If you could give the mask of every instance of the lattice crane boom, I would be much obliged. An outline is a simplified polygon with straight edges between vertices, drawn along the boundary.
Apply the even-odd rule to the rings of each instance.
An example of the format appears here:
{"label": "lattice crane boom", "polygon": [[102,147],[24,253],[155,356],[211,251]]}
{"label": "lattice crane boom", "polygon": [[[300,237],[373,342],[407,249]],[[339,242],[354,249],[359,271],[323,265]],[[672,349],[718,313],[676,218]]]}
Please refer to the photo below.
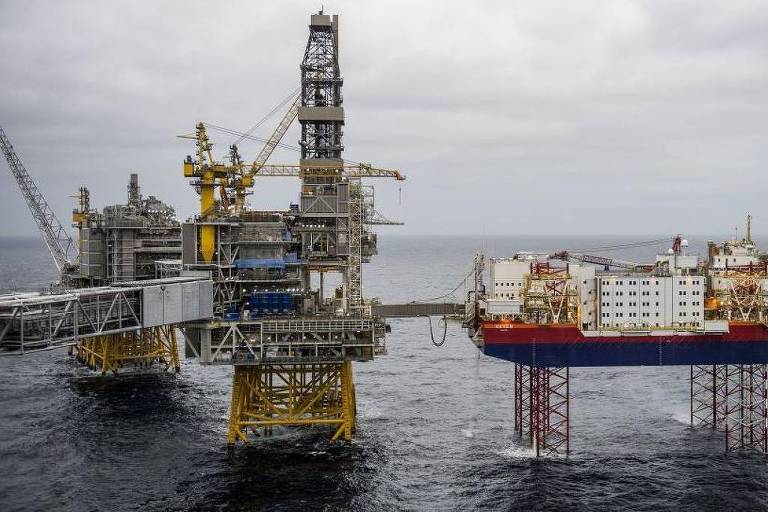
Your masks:
{"label": "lattice crane boom", "polygon": [[264,166],[274,150],[280,142],[293,121],[297,116],[299,108],[301,104],[301,95],[297,94],[290,107],[281,120],[259,153],[247,173],[252,175],[259,172],[262,167]]}
{"label": "lattice crane boom", "polygon": [[74,259],[69,256],[77,249],[74,242],[59,220],[39,189],[21,162],[10,141],[0,126],[0,146],[12,173],[18,185],[30,211],[50,251],[58,270],[62,272],[72,267]]}
{"label": "lattice crane boom", "polygon": [[[285,165],[272,164],[268,165],[263,165],[259,171],[255,176],[298,177],[327,176],[328,166],[317,167],[304,165]],[[345,164],[341,167],[337,169],[343,177],[354,178],[392,178],[399,181],[405,180],[405,176],[401,174],[398,170],[372,167],[370,164]]]}
{"label": "lattice crane boom", "polygon": [[579,262],[603,266],[606,268],[615,267],[637,271],[646,271],[652,269],[653,265],[642,264],[628,261],[586,254],[573,253],[566,251],[562,251],[550,255],[550,258],[566,261],[574,260]]}

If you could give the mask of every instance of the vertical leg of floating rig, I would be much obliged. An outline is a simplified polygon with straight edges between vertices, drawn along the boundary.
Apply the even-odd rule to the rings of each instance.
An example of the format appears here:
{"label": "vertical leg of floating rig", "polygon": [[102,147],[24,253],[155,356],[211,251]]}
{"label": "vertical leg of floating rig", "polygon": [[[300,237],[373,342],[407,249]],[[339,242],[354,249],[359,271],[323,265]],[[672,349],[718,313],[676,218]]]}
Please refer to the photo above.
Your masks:
{"label": "vertical leg of floating rig", "polygon": [[691,365],[690,372],[691,399],[690,406],[690,422],[692,426],[701,426],[724,431],[724,421],[725,403],[724,399],[725,389],[725,376],[727,367],[723,365]]}
{"label": "vertical leg of floating rig", "polygon": [[522,436],[529,435],[529,441],[535,449],[537,456],[567,454],[570,448],[569,425],[570,404],[569,399],[569,369],[565,367],[555,367],[533,368],[521,365],[515,365],[515,431]]}
{"label": "vertical leg of floating rig", "polygon": [[514,388],[514,424],[515,432],[521,437],[527,437],[531,445],[533,441],[533,433],[531,427],[531,408],[532,394],[531,396],[532,378],[531,367],[522,365],[515,363],[514,368],[514,379],[515,383]]}
{"label": "vertical leg of floating rig", "polygon": [[351,360],[338,363],[295,364],[235,364],[227,442],[231,447],[238,441],[247,442],[249,432],[256,432],[261,428],[266,436],[274,426],[329,426],[332,430],[332,440],[350,440],[355,427],[355,413],[356,409],[352,365]]}
{"label": "vertical leg of floating rig", "polygon": [[757,365],[729,365],[726,369],[726,380],[725,405],[723,409],[725,413],[724,424],[725,422],[726,450],[750,449],[768,453],[768,365],[759,364]]}

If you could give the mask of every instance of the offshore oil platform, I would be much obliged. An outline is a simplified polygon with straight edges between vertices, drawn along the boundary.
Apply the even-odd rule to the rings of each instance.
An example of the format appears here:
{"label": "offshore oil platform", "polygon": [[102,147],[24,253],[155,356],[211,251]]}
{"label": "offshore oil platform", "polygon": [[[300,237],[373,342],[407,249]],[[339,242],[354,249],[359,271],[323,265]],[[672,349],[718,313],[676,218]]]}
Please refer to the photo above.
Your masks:
{"label": "offshore oil platform", "polygon": [[680,236],[671,239],[671,247],[651,263],[636,263],[587,254],[563,251],[549,254],[522,252],[509,257],[489,259],[490,286],[486,288],[482,280],[485,258],[479,254],[475,260],[475,285],[467,301],[465,325],[471,338],[484,354],[514,362],[514,420],[516,433],[533,446],[537,455],[567,454],[570,442],[570,367],[690,365],[690,423],[724,432],[726,449],[754,449],[768,454],[768,255],[756,248],[751,235],[751,219],[748,215],[746,237],[717,244],[710,240],[706,260],[687,253],[688,242]]}
{"label": "offshore oil platform", "polygon": [[[349,440],[355,429],[356,404],[352,362],[370,361],[385,351],[386,317],[462,316],[470,337],[484,354],[514,362],[515,431],[542,455],[568,454],[570,439],[570,367],[657,365],[685,365],[691,368],[691,422],[724,431],[727,450],[749,448],[768,453],[768,257],[754,246],[749,226],[745,239],[710,245],[705,262],[687,253],[687,242],[680,237],[654,262],[642,264],[571,252],[514,254],[511,258],[474,259],[474,285],[465,304],[417,303],[383,305],[363,298],[362,265],[377,253],[377,239],[371,225],[396,224],[375,211],[373,188],[362,181],[368,178],[406,179],[399,171],[343,160],[344,108],[338,54],[338,18],[321,12],[311,16],[298,89],[277,107],[288,106],[270,137],[264,140],[228,129],[223,132],[265,143],[253,161],[244,159],[235,143],[217,160],[207,131],[221,128],[200,122],[186,138],[194,141],[194,153],[183,159],[182,172],[199,196],[200,212],[184,222],[176,220],[174,209],[153,196],[142,197],[136,173],[130,176],[126,203],[93,209],[88,188],[81,186],[72,218],[76,241],[61,224],[0,127],[0,146],[61,276],[46,292],[0,294],[0,352],[11,355],[66,347],[77,361],[102,375],[151,370],[179,370],[179,341],[183,342],[185,355],[202,363],[234,366],[227,444],[246,443],[255,434],[269,435],[277,425],[329,427],[332,440]],[[281,211],[251,209],[247,200],[258,177],[294,177],[301,182],[297,201]],[[267,162],[296,118],[301,127],[299,164],[273,165]],[[335,274],[340,285],[326,291],[326,274]],[[487,266],[491,287],[483,283]]]}
{"label": "offshore oil platform", "polygon": [[[0,296],[0,349],[20,353],[67,346],[77,359],[102,374],[154,367],[179,370],[177,332],[182,333],[186,355],[196,357],[203,364],[223,364],[235,366],[227,442],[247,441],[250,432],[270,433],[276,425],[311,425],[331,427],[332,439],[351,439],[356,411],[352,362],[369,361],[384,350],[385,324],[363,297],[362,265],[377,253],[377,239],[369,225],[394,224],[374,210],[373,188],[362,180],[376,177],[405,180],[398,171],[343,160],[344,108],[338,54],[338,17],[319,13],[311,16],[298,93],[285,102],[289,108],[254,160],[246,162],[233,144],[223,162],[215,159],[205,123],[198,123],[192,136],[196,150],[183,161],[182,171],[200,198],[200,213],[185,222],[176,221],[174,209],[152,196],[142,198],[135,173],[130,176],[127,204],[91,209],[89,189],[81,187],[72,220],[78,231],[78,241],[73,241],[20,161],[7,136],[0,130],[0,146],[62,277],[47,293],[18,293]],[[294,177],[300,180],[299,199],[283,210],[265,211],[250,209],[247,200],[256,179],[263,177]],[[296,117],[301,125],[299,165],[269,165],[268,159]],[[325,275],[340,274],[340,286],[325,290]]]}

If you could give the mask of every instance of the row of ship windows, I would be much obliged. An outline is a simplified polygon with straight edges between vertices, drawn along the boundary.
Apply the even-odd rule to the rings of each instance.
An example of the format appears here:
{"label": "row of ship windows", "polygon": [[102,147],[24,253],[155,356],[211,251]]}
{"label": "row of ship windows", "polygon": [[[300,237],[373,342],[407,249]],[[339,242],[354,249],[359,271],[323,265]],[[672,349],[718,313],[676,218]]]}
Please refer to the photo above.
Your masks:
{"label": "row of ship windows", "polygon": [[[701,290],[692,290],[690,295],[701,295]],[[688,295],[687,290],[680,290],[678,295],[683,296]],[[637,296],[637,291],[628,291],[627,294],[629,296]],[[611,292],[605,291],[601,292],[601,296],[611,296]],[[650,296],[650,291],[642,291],[640,296]],[[614,294],[617,296],[624,296],[624,291],[618,291]],[[660,291],[655,291],[655,296],[660,296]]]}
{"label": "row of ship windows", "polygon": [[[496,284],[496,286],[515,286],[516,284],[515,282],[499,282],[494,284]],[[522,286],[522,282],[520,283],[518,283],[518,286]]]}
{"label": "row of ship windows", "polygon": [[[700,285],[700,280],[698,279],[689,281],[686,279],[679,279],[677,284],[685,284],[689,283],[693,285]],[[616,285],[623,286],[624,282],[622,281],[618,281],[614,283],[608,280],[602,280],[602,285],[610,285],[614,284]],[[641,285],[650,285],[652,281],[646,280],[640,281]],[[634,280],[630,280],[626,283],[631,286],[633,285],[637,285],[638,282]],[[656,279],[654,285],[658,286],[661,283]]]}
{"label": "row of ship windows", "polygon": [[[625,313],[621,312],[615,313],[614,314],[603,312],[602,315],[603,318],[609,318],[613,316],[615,318],[623,318]],[[638,312],[628,312],[626,316],[632,318],[638,317]],[[701,316],[701,312],[697,311],[693,311],[690,316],[696,317]],[[688,317],[688,312],[683,311],[678,314],[679,317]],[[649,317],[652,315],[648,312],[641,313],[641,317]],[[660,316],[659,312],[656,312],[654,316],[656,317]]]}
{"label": "row of ship windows", "polygon": [[[601,327],[621,327],[627,325],[627,324],[605,322],[601,322]],[[697,327],[701,325],[701,323],[697,321],[693,321],[691,322],[683,322],[676,324],[682,326],[690,326]],[[631,326],[636,327],[638,326],[643,327],[651,327],[651,323],[642,322],[639,325],[634,323],[630,324]],[[662,327],[657,321],[654,327]]]}
{"label": "row of ship windows", "polygon": [[[603,302],[602,305],[604,307],[608,307],[612,306],[617,307],[623,307],[623,302],[612,303],[610,302]],[[633,306],[637,306],[637,302],[630,302],[629,301],[628,306],[632,307]],[[650,306],[650,302],[643,302],[642,301],[641,306]],[[657,302],[654,305],[658,307],[661,303]]]}
{"label": "row of ship windows", "polygon": [[[611,296],[611,292],[603,291],[601,296]],[[634,291],[629,291],[628,294],[630,296],[636,296],[638,292]],[[618,291],[614,294],[617,296],[622,296],[625,294],[621,291]],[[649,296],[651,292],[645,292],[645,291],[641,293],[644,296]],[[659,291],[656,291],[654,295],[659,296]]]}
{"label": "row of ship windows", "polygon": [[[612,302],[602,302],[602,307],[623,307],[624,303],[622,302],[610,303]],[[701,305],[701,301],[691,301],[691,306],[697,306]],[[685,301],[680,301],[678,306],[687,306],[689,302]],[[642,302],[640,306],[646,307],[650,307],[650,302]],[[627,302],[629,307],[637,306],[637,302]],[[655,306],[657,307],[661,304],[659,302],[655,302]]]}
{"label": "row of ship windows", "polygon": [[[624,314],[620,312],[612,315],[611,313],[605,313],[605,312],[601,314],[603,318],[610,318],[611,316],[616,317],[624,317]],[[633,312],[631,312],[626,315],[629,317],[637,317],[637,313]],[[649,317],[651,313],[642,313],[641,316],[644,317]],[[655,317],[659,317],[661,315],[657,312],[656,311],[655,316]]]}

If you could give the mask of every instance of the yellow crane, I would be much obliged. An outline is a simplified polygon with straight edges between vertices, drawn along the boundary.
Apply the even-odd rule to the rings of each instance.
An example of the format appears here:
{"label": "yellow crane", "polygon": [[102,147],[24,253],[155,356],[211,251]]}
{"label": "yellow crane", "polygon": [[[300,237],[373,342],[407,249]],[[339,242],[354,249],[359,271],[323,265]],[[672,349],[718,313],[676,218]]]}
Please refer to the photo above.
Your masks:
{"label": "yellow crane", "polygon": [[[184,176],[198,178],[193,184],[197,189],[200,195],[200,217],[202,221],[215,221],[219,216],[215,195],[215,189],[218,183],[220,190],[220,201],[219,205],[228,203],[228,197],[225,189],[231,171],[228,167],[213,160],[212,152],[213,145],[208,138],[204,123],[198,121],[194,136],[179,136],[183,138],[194,138],[196,142],[196,149],[195,158],[188,156],[183,165]],[[215,226],[204,224],[200,226],[200,251],[205,262],[212,262],[215,247]]]}
{"label": "yellow crane", "polygon": [[[245,198],[256,177],[307,177],[324,175],[329,169],[337,171],[342,177],[353,178],[369,178],[380,177],[391,178],[401,181],[406,179],[398,170],[373,167],[370,163],[346,163],[334,168],[324,166],[265,164],[297,116],[301,100],[300,95],[296,95],[289,108],[265,143],[254,161],[248,165],[243,162],[236,145],[230,146],[229,165],[214,161],[212,154],[213,145],[208,137],[205,124],[201,122],[197,123],[194,135],[183,135],[178,137],[196,140],[195,158],[188,156],[183,165],[184,176],[198,179],[192,182],[200,194],[200,218],[203,222],[200,228],[200,249],[203,260],[208,263],[212,261],[215,250],[215,226],[204,224],[230,215],[239,216],[245,211]],[[217,202],[215,192],[218,187],[219,199]]]}

